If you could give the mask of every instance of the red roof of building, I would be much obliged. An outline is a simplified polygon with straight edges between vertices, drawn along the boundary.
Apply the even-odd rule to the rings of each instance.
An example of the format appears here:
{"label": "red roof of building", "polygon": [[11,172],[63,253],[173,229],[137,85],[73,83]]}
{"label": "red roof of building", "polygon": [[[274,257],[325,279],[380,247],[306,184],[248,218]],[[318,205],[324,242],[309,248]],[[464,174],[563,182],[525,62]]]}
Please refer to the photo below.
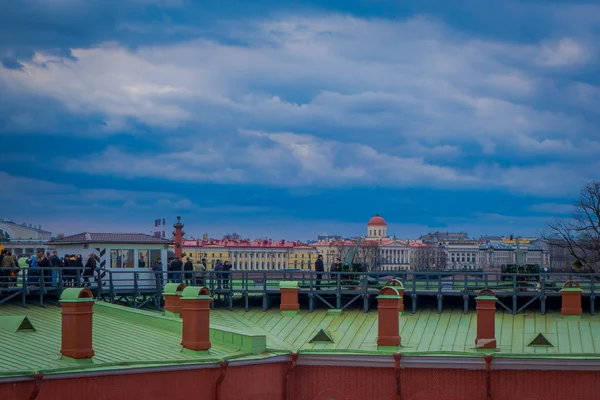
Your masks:
{"label": "red roof of building", "polygon": [[260,241],[252,240],[237,240],[233,241],[227,240],[220,240],[212,239],[207,241],[199,240],[184,240],[182,244],[183,247],[211,247],[209,246],[232,248],[262,248],[285,249],[300,247],[306,247],[311,245],[299,242],[264,240]]}
{"label": "red roof of building", "polygon": [[387,224],[386,222],[382,217],[377,214],[369,220],[368,225],[369,226],[387,226]]}
{"label": "red roof of building", "polygon": [[69,244],[92,243],[113,243],[136,244],[168,244],[172,243],[171,240],[164,239],[141,233],[91,233],[85,232],[79,234],[68,236],[50,241],[49,244]]}

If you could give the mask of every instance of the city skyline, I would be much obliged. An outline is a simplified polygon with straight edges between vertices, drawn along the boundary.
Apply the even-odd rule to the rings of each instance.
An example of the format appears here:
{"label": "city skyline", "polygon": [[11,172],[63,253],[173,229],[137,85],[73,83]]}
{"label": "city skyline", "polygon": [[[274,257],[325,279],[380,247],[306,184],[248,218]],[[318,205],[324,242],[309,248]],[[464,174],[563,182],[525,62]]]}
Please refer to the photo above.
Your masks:
{"label": "city skyline", "polygon": [[84,2],[18,0],[0,16],[0,35],[15,39],[0,45],[0,133],[5,151],[0,159],[0,215],[66,234],[88,231],[150,231],[153,218],[182,215],[189,234],[219,236],[234,230],[244,236],[307,240],[321,234],[357,235],[376,211],[390,222],[390,233],[407,239],[435,231],[465,231],[472,235],[508,235],[535,236],[555,217],[568,216],[583,184],[600,177],[597,101],[600,97],[599,50],[596,40],[600,6],[588,1],[533,3],[494,1],[484,3],[427,1],[330,2],[310,0],[292,6],[270,0],[258,2],[164,0]]}

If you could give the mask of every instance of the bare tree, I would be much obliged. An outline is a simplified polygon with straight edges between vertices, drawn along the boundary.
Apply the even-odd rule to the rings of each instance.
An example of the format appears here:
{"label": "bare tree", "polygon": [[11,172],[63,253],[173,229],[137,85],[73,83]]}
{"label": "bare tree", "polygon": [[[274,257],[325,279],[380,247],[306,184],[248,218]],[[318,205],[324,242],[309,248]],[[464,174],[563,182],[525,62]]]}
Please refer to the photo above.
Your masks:
{"label": "bare tree", "polygon": [[223,236],[222,240],[227,241],[234,241],[241,240],[241,236],[238,234],[234,232],[235,233],[229,233]]}
{"label": "bare tree", "polygon": [[364,269],[374,269],[377,263],[379,254],[379,244],[378,240],[362,240],[355,256],[354,262],[358,263],[362,263],[366,268]]}
{"label": "bare tree", "polygon": [[62,233],[57,233],[56,238],[57,239],[61,239],[65,237],[66,236]]}
{"label": "bare tree", "polygon": [[428,245],[426,246],[414,248],[411,254],[411,269],[416,271],[423,270],[444,270],[447,265],[447,255],[444,248],[432,245]]}
{"label": "bare tree", "polygon": [[565,248],[574,259],[573,266],[576,269],[581,269],[589,271],[598,271],[600,268],[600,182],[592,182],[585,185],[581,191],[579,199],[575,202],[573,214],[570,219],[558,219],[547,225],[543,236],[547,241],[553,245]]}
{"label": "bare tree", "polygon": [[348,244],[345,240],[341,239],[335,239],[330,241],[329,246],[331,251],[335,253],[335,257],[339,257],[343,262],[350,251],[352,246]]}

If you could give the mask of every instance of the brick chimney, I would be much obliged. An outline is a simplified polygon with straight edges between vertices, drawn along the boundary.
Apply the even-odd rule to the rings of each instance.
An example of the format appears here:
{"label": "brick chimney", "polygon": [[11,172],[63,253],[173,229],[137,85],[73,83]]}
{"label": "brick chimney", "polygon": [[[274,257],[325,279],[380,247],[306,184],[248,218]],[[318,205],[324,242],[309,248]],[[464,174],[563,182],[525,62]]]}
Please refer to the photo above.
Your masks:
{"label": "brick chimney", "polygon": [[94,355],[94,351],[92,347],[92,337],[93,311],[94,301],[92,292],[88,289],[84,288],[67,288],[62,293],[59,301],[62,308],[62,329],[61,348],[60,353],[64,356],[74,359],[91,359]]}
{"label": "brick chimney", "polygon": [[299,303],[298,299],[299,285],[298,281],[280,281],[280,287],[281,299],[280,308],[281,314],[286,315],[294,315],[298,314],[299,310]]}
{"label": "brick chimney", "polygon": [[181,314],[182,322],[182,340],[181,344],[183,348],[188,350],[206,352],[211,348],[210,337],[210,306],[212,299],[209,289],[205,287],[200,287],[188,286],[183,290],[181,299],[182,305]]}
{"label": "brick chimney", "polygon": [[562,301],[561,315],[566,316],[582,316],[582,290],[577,282],[573,281],[569,281],[564,284],[562,289],[560,290]]}
{"label": "brick chimney", "polygon": [[475,299],[477,304],[477,334],[475,343],[477,348],[496,348],[495,329],[495,317],[497,297],[495,295],[491,290],[485,289],[480,291]]}
{"label": "brick chimney", "polygon": [[399,303],[401,296],[396,288],[390,286],[386,286],[381,289],[377,297],[378,303],[378,330],[377,343],[378,349],[396,349],[401,343],[399,324]]}
{"label": "brick chimney", "polygon": [[390,286],[395,288],[400,296],[398,307],[399,307],[399,312],[404,312],[404,295],[405,289],[401,281],[397,279],[391,279],[383,286]]}
{"label": "brick chimney", "polygon": [[181,312],[182,304],[180,300],[183,291],[185,287],[185,284],[171,283],[167,283],[164,287],[163,294],[164,302],[164,312],[165,316],[175,317],[179,318]]}

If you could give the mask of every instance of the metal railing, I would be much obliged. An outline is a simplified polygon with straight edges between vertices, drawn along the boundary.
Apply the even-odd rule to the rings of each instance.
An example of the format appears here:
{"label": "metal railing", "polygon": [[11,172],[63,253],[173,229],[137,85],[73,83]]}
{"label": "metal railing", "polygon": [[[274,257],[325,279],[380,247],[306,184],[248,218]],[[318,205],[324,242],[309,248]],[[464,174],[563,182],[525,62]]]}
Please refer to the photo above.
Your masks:
{"label": "metal railing", "polygon": [[250,300],[254,298],[262,298],[262,309],[270,308],[272,300],[279,297],[279,282],[283,280],[298,280],[300,299],[308,299],[308,306],[311,311],[320,305],[330,308],[343,309],[362,302],[364,311],[368,311],[379,291],[388,280],[395,279],[401,281],[404,287],[404,297],[410,301],[412,311],[416,312],[419,300],[425,298],[436,299],[438,312],[442,312],[445,298],[458,298],[462,300],[464,312],[468,312],[474,298],[481,289],[492,289],[498,298],[499,307],[514,314],[518,313],[538,302],[540,311],[546,313],[546,299],[560,295],[559,291],[567,281],[578,281],[583,291],[582,296],[589,299],[590,313],[595,314],[596,286],[600,280],[600,274],[554,273],[526,274],[502,274],[498,272],[453,272],[449,271],[431,272],[396,271],[358,272],[325,272],[290,270],[286,271],[258,270],[156,272],[149,269],[129,270],[111,269],[97,269],[91,274],[80,268],[38,268],[34,270],[24,269],[0,269],[0,304],[13,300],[19,300],[23,306],[34,298],[41,306],[46,302],[56,302],[65,287],[89,287],[96,298],[115,303],[123,303],[136,308],[150,306],[160,309],[162,305],[162,288],[165,282],[175,282],[198,286],[207,286],[215,298],[214,306],[224,305],[231,310],[235,301],[242,300],[244,308],[248,309]]}

